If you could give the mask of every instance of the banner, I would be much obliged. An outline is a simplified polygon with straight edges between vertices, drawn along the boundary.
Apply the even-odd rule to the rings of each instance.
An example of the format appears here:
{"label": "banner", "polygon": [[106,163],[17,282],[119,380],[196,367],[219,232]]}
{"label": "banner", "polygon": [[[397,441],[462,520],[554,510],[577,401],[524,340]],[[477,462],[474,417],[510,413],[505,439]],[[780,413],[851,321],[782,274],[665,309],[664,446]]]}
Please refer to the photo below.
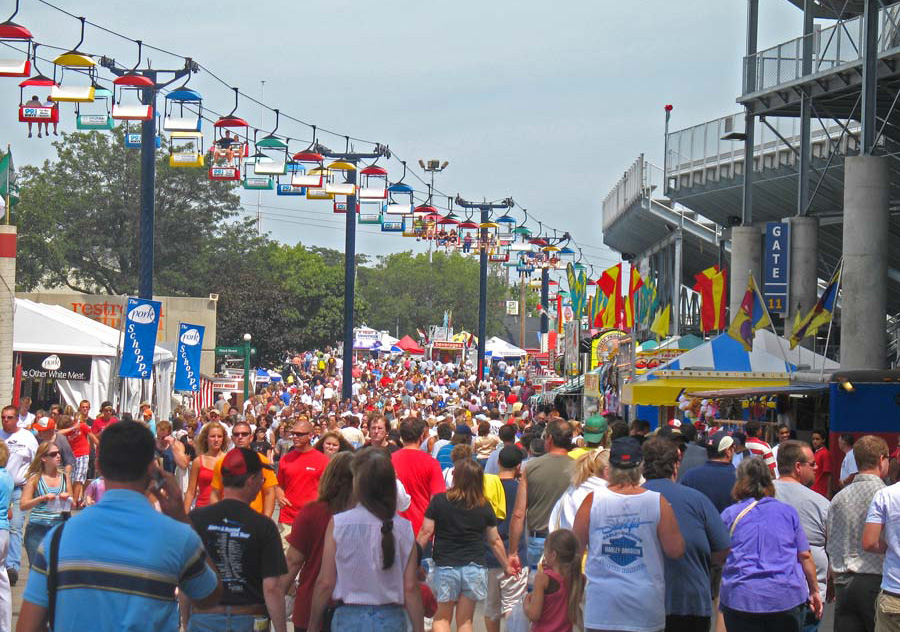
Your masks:
{"label": "banner", "polygon": [[186,323],[181,323],[179,329],[179,337],[176,354],[177,358],[174,390],[181,391],[197,392],[200,388],[200,360],[205,327]]}
{"label": "banner", "polygon": [[22,379],[52,379],[78,381],[90,381],[92,368],[92,355],[82,355],[50,353],[22,352],[21,357]]}
{"label": "banner", "polygon": [[126,316],[124,336],[124,345],[119,370],[119,377],[128,378],[150,379],[152,370],[161,304],[157,301],[129,297],[126,306]]}

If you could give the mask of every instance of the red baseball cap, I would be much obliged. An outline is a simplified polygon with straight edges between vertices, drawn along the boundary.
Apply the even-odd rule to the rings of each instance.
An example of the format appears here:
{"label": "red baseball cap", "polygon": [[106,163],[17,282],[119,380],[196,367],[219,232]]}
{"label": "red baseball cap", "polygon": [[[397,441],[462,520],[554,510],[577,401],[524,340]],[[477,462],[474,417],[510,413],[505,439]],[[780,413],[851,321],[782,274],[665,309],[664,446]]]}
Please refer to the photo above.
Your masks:
{"label": "red baseball cap", "polygon": [[264,469],[272,470],[274,468],[269,464],[263,463],[258,453],[247,448],[232,448],[226,455],[222,462],[221,471],[223,476],[238,476],[257,473]]}

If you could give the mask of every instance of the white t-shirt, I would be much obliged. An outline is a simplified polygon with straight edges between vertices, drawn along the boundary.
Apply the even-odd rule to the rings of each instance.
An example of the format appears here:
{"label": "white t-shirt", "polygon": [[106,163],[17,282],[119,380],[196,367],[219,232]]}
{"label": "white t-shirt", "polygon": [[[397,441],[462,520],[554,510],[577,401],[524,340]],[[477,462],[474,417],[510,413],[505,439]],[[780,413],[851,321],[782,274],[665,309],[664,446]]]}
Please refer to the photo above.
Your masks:
{"label": "white t-shirt", "polygon": [[27,429],[31,427],[35,419],[35,415],[31,412],[27,412],[25,416],[19,415],[17,425],[19,428],[23,428]]}
{"label": "white t-shirt", "polygon": [[33,459],[38,447],[38,441],[30,431],[23,429],[18,429],[12,433],[7,433],[0,428],[0,436],[6,443],[10,454],[6,469],[11,475],[16,486],[24,485],[27,475],[27,470]]}
{"label": "white t-shirt", "polygon": [[852,449],[846,453],[841,465],[840,477],[840,481],[843,481],[850,476],[858,472],[858,469],[853,451]]}
{"label": "white t-shirt", "polygon": [[878,490],[875,495],[869,507],[865,523],[879,524],[883,526],[882,538],[887,545],[887,549],[884,560],[881,588],[886,591],[900,594],[900,519],[900,485],[895,484]]}

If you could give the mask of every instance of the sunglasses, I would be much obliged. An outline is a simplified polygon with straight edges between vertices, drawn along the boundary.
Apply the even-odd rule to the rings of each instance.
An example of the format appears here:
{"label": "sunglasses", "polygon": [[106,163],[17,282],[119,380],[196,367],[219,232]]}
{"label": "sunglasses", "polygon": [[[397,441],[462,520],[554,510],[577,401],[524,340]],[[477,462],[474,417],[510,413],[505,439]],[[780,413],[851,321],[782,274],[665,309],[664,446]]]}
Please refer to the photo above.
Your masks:
{"label": "sunglasses", "polygon": [[60,456],[60,452],[59,451],[55,451],[53,452],[49,452],[44,456],[52,458]]}
{"label": "sunglasses", "polygon": [[2,415],[2,419],[15,419],[16,417],[16,415]]}
{"label": "sunglasses", "polygon": [[232,435],[234,437],[245,437],[250,436],[251,432],[233,432]]}

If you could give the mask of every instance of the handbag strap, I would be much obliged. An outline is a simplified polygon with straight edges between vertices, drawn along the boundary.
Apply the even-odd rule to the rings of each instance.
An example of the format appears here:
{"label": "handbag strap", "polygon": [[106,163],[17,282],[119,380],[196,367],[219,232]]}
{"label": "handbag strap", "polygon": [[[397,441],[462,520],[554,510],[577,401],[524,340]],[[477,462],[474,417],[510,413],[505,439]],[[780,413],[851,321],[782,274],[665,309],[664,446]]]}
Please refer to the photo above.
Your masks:
{"label": "handbag strap", "polygon": [[48,598],[48,627],[51,632],[54,628],[55,620],[56,600],[58,585],[58,573],[59,551],[61,536],[66,522],[62,522],[54,532],[50,539],[49,561],[47,582]]}
{"label": "handbag strap", "polygon": [[734,532],[739,521],[751,511],[759,502],[759,500],[755,500],[751,503],[740,512],[736,517],[732,523],[729,531],[729,535],[733,536]]}

